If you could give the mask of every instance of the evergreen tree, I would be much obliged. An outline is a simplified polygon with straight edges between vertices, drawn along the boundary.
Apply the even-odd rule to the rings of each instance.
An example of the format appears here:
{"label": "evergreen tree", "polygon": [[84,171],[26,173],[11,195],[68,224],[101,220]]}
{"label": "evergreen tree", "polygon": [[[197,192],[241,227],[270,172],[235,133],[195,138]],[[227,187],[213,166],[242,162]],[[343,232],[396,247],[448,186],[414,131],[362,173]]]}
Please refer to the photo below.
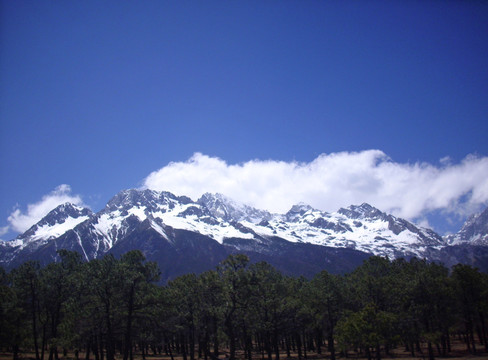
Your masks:
{"label": "evergreen tree", "polygon": [[222,288],[223,304],[223,321],[224,325],[223,329],[228,338],[229,344],[229,360],[235,360],[237,341],[239,326],[241,325],[240,321],[244,315],[250,294],[249,281],[249,275],[247,268],[250,259],[244,255],[239,254],[237,255],[231,255],[223,261],[221,263],[217,269],[223,284]]}

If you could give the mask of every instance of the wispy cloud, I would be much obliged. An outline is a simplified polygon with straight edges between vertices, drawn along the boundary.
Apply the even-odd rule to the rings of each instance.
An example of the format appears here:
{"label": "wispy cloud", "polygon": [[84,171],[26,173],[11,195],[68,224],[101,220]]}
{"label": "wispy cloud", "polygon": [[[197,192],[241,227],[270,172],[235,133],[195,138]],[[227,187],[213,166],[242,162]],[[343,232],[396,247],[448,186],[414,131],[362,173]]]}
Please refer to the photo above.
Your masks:
{"label": "wispy cloud", "polygon": [[[21,232],[25,231],[40,220],[52,210],[59,205],[68,202],[70,202],[76,205],[83,205],[83,202],[80,196],[71,194],[71,186],[64,184],[57,186],[52,192],[43,196],[41,200],[33,204],[29,204],[25,212],[18,208],[14,210],[8,218],[9,225],[14,231]],[[8,232],[8,227],[4,230]]]}
{"label": "wispy cloud", "polygon": [[340,207],[367,202],[383,210],[408,219],[421,218],[431,211],[440,210],[452,214],[465,215],[477,210],[488,203],[488,158],[470,155],[458,163],[453,163],[451,159],[441,158],[439,164],[419,163],[400,163],[392,161],[385,153],[379,150],[368,150],[359,152],[344,152],[321,155],[309,163],[254,160],[238,164],[228,164],[224,160],[199,153],[195,153],[187,162],[173,162],[150,174],[144,181],[144,187],[157,190],[164,190],[197,198],[205,192],[219,192],[237,200],[257,207],[275,212],[285,212],[295,203],[304,202],[324,211],[335,211]]}

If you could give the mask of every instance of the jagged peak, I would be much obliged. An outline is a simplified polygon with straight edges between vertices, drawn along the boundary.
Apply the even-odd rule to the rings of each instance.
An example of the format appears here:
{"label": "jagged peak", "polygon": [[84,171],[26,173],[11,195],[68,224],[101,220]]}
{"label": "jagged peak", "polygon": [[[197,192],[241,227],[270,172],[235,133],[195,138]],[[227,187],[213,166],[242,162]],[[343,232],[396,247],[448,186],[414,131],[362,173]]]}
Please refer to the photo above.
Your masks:
{"label": "jagged peak", "polygon": [[268,211],[255,208],[249,205],[236,201],[221,193],[209,193],[205,193],[198,199],[197,203],[207,208],[213,216],[220,218],[226,221],[236,221],[238,222],[244,220],[257,223],[263,220],[269,220],[272,216]]}
{"label": "jagged peak", "polygon": [[488,206],[487,208],[480,212],[473,214],[467,218],[467,219],[463,225],[461,231],[465,228],[478,225],[488,224]]}
{"label": "jagged peak", "polygon": [[338,213],[352,219],[363,218],[376,218],[380,217],[383,218],[387,216],[386,214],[375,207],[365,202],[360,205],[352,205],[346,208],[342,208],[338,210]]}
{"label": "jagged peak", "polygon": [[94,213],[88,208],[84,207],[68,202],[58,205],[47,214],[37,223],[32,226],[25,232],[19,235],[16,239],[24,241],[34,240],[39,238],[42,239],[50,239],[59,236],[64,231],[66,231],[70,228],[91,217]]}
{"label": "jagged peak", "polygon": [[200,199],[204,198],[205,199],[224,199],[229,200],[230,198],[221,193],[216,192],[218,193],[205,192],[200,198]]}
{"label": "jagged peak", "polygon": [[81,211],[84,209],[88,209],[70,202],[66,202],[66,203],[58,205],[57,207],[52,210],[54,210],[58,209],[61,211],[68,211],[71,209]]}
{"label": "jagged peak", "polygon": [[168,191],[159,191],[148,189],[127,189],[121,191],[112,198],[107,204],[104,211],[112,211],[118,209],[125,209],[129,207],[142,206],[157,207],[157,204],[164,204],[177,203],[186,204],[194,202],[189,197],[183,196],[178,196]]}
{"label": "jagged peak", "polygon": [[[183,234],[197,233],[213,239],[222,244],[227,239],[246,239],[248,244],[280,239],[292,242],[300,242],[333,247],[346,247],[392,257],[402,254],[406,256],[428,256],[430,251],[438,250],[444,245],[435,233],[419,229],[407,221],[382,212],[366,202],[359,205],[353,205],[330,214],[314,208],[303,202],[293,205],[286,214],[271,214],[264,210],[257,209],[234,200],[221,193],[205,193],[195,202],[185,196],[178,196],[168,191],[158,191],[147,189],[126,189],[117,194],[107,203],[107,207],[88,219],[68,217],[63,224],[62,214],[70,211],[74,214],[85,210],[74,204],[61,204],[53,215],[53,225],[39,223],[29,236],[18,242],[24,248],[26,253],[56,238],[63,244],[68,241],[75,241],[73,247],[83,244],[83,249],[96,255],[107,251],[115,245],[124,247],[124,241],[139,242],[146,247],[147,234],[139,234],[145,227],[152,228],[169,241]],[[479,221],[479,215],[472,218],[473,223]]]}
{"label": "jagged peak", "polygon": [[197,201],[197,203],[204,205],[206,205],[214,203],[218,204],[231,206],[236,207],[242,207],[246,205],[241,204],[221,193],[215,193],[205,192]]}
{"label": "jagged peak", "polygon": [[355,207],[366,210],[373,210],[373,209],[377,210],[378,209],[368,203],[364,202],[360,205]]}
{"label": "jagged peak", "polygon": [[481,212],[471,215],[466,221],[463,225],[460,231],[454,234],[449,235],[445,237],[446,241],[450,244],[458,244],[462,243],[477,244],[488,244],[488,207]]}
{"label": "jagged peak", "polygon": [[117,206],[121,206],[128,203],[133,203],[141,200],[142,199],[156,199],[160,196],[160,192],[154,190],[146,189],[125,189],[116,194],[107,204],[107,207]]}
{"label": "jagged peak", "polygon": [[305,203],[301,202],[300,203],[293,205],[291,208],[285,215],[286,220],[289,221],[294,222],[306,213],[310,211],[314,211],[315,209],[311,206]]}
{"label": "jagged peak", "polygon": [[313,207],[303,202],[300,202],[292,206],[288,213],[302,213],[302,214],[306,212],[314,209]]}
{"label": "jagged peak", "polygon": [[366,212],[375,211],[381,211],[367,202],[363,202],[362,204],[358,205],[352,205],[348,207],[349,209],[353,210]]}
{"label": "jagged peak", "polygon": [[76,218],[80,216],[84,216],[92,214],[92,211],[88,208],[77,205],[70,202],[66,202],[57,206],[53,209],[40,220],[39,223],[42,223],[55,216],[59,217],[61,213],[65,219],[67,217],[72,217]]}

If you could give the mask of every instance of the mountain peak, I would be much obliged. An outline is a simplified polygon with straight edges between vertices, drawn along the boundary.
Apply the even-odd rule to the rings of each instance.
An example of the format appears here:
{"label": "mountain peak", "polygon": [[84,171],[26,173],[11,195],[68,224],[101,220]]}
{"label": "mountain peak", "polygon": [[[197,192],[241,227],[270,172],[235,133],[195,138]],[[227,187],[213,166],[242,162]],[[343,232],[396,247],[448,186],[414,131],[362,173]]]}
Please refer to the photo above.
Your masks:
{"label": "mountain peak", "polygon": [[110,199],[106,206],[106,210],[113,211],[117,209],[122,209],[145,203],[155,201],[160,194],[156,191],[146,189],[144,190],[131,189],[127,189],[121,191],[115,195],[112,199]]}
{"label": "mountain peak", "polygon": [[93,213],[90,209],[79,206],[69,202],[59,205],[51,211],[38,222],[35,226],[42,225],[46,224],[51,226],[57,223],[62,223],[68,218],[77,218],[90,215]]}
{"label": "mountain peak", "polygon": [[304,212],[315,209],[313,207],[303,202],[300,202],[296,204],[292,206],[292,208],[288,211],[291,212]]}
{"label": "mountain peak", "polygon": [[[222,246],[223,251],[231,252],[248,250],[268,256],[285,247],[294,247],[296,242],[299,249],[305,244],[332,249],[345,249],[392,258],[419,256],[435,261],[443,261],[442,252],[452,242],[447,242],[434,232],[427,229],[419,228],[406,220],[382,212],[368,203],[350,206],[333,213],[322,212],[305,203],[297,203],[285,214],[273,214],[233,200],[222,194],[205,193],[196,202],[185,196],[177,196],[170,192],[145,189],[130,189],[119,192],[107,204],[105,208],[94,215],[90,210],[69,203],[60,205],[38,223],[7,246],[0,248],[0,263],[10,264],[35,257],[56,256],[56,250],[62,248],[80,251],[86,260],[102,256],[110,251],[114,252],[133,249],[143,249],[147,255],[174,257],[176,253],[172,247],[184,244],[195,246],[202,242],[211,247]],[[461,235],[475,241],[488,240],[488,209],[472,218],[464,225]],[[449,255],[448,260],[457,259],[457,255]],[[166,253],[157,253],[164,248]]]}
{"label": "mountain peak", "polygon": [[93,212],[90,209],[81,207],[68,202],[58,206],[52,210],[37,223],[25,232],[17,237],[18,240],[22,240],[24,244],[37,240],[49,240],[58,237],[78,224],[88,219],[93,216]]}
{"label": "mountain peak", "polygon": [[314,211],[315,209],[311,206],[305,203],[301,202],[300,203],[293,205],[291,208],[285,215],[286,220],[292,222],[296,221],[300,218],[306,213],[310,211]]}
{"label": "mountain peak", "polygon": [[260,210],[253,207],[233,200],[222,194],[218,193],[213,194],[211,193],[204,193],[197,202],[201,205],[206,207],[210,212],[214,216],[228,222],[235,221],[233,222],[247,221],[253,223],[258,223],[264,220],[269,220],[272,216],[267,210]]}
{"label": "mountain peak", "polygon": [[463,243],[467,243],[473,245],[488,245],[488,206],[484,211],[470,216],[466,221],[459,232],[455,234],[449,235],[445,238],[448,244],[455,245]]}
{"label": "mountain peak", "polygon": [[313,207],[305,203],[301,202],[299,202],[291,207],[290,210],[286,213],[299,213],[302,215],[306,212],[314,209]]}
{"label": "mountain peak", "polygon": [[197,203],[211,208],[214,207],[241,207],[244,205],[239,204],[233,200],[220,193],[213,193],[205,192],[197,201]]}
{"label": "mountain peak", "polygon": [[349,218],[354,219],[373,219],[380,218],[384,219],[387,215],[368,203],[363,203],[360,205],[352,205],[347,208],[342,208],[337,211],[341,214]]}
{"label": "mountain peak", "polygon": [[197,201],[197,203],[207,208],[213,216],[228,221],[235,219],[236,217],[241,218],[241,210],[242,206],[239,204],[219,193],[210,193],[206,192]]}

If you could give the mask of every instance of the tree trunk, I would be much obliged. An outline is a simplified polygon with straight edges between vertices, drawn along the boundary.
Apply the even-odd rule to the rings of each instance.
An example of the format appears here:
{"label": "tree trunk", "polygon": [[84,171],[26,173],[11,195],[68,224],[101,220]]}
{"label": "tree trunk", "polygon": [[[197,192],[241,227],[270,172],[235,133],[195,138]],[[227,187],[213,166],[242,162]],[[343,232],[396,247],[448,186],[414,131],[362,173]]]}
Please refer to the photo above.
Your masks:
{"label": "tree trunk", "polygon": [[247,360],[252,360],[252,337],[249,335],[247,335],[246,338],[246,348]]}
{"label": "tree trunk", "polygon": [[270,335],[269,331],[265,331],[264,336],[265,347],[267,355],[268,360],[272,360],[272,350],[271,346]]}
{"label": "tree trunk", "polygon": [[46,334],[47,322],[43,324],[43,329],[41,345],[41,355],[40,359],[43,360],[44,360],[44,356],[45,350],[44,350],[46,346]]}
{"label": "tree trunk", "polygon": [[[140,347],[141,345],[141,349],[142,359],[145,360],[146,360],[146,346],[144,342],[141,342]],[[132,348],[131,350],[131,360],[132,360]]]}
{"label": "tree trunk", "polygon": [[99,353],[99,349],[97,336],[93,336],[94,341],[93,344],[93,350],[95,358],[95,360],[99,360],[100,358]]}
{"label": "tree trunk", "polygon": [[19,360],[19,348],[17,344],[16,343],[13,347],[13,360]]}
{"label": "tree trunk", "polygon": [[476,354],[476,347],[474,337],[474,332],[472,322],[470,325],[470,330],[468,336],[469,337],[468,341],[470,341],[472,345],[472,354]]}
{"label": "tree trunk", "polygon": [[203,340],[202,341],[203,352],[204,356],[204,360],[208,360],[209,354],[209,340],[208,329],[205,331],[205,335]]}
{"label": "tree trunk", "polygon": [[433,349],[432,346],[432,344],[429,340],[428,342],[428,352],[429,360],[435,360]]}
{"label": "tree trunk", "polygon": [[213,319],[213,325],[214,343],[214,357],[217,358],[218,358],[219,352],[219,348],[218,329],[218,321],[216,316],[214,316]]}
{"label": "tree trunk", "polygon": [[102,333],[99,333],[99,337],[98,341],[99,347],[100,356],[100,360],[104,360],[104,354],[103,337]]}
{"label": "tree trunk", "polygon": [[37,298],[35,294],[34,283],[33,285],[32,279],[30,283],[31,293],[31,299],[32,303],[31,306],[32,324],[32,328],[34,344],[36,357],[36,360],[40,360],[38,341],[37,326],[37,314],[36,310]]}
{"label": "tree trunk", "polygon": [[484,315],[482,311],[479,311],[479,315],[481,326],[481,332],[482,342],[480,343],[484,344],[485,350],[486,351],[488,352],[488,340],[486,326]]}
{"label": "tree trunk", "polygon": [[231,335],[229,341],[229,352],[230,352],[229,356],[229,360],[235,360],[236,344],[236,343],[233,331],[232,330]]}
{"label": "tree trunk", "polygon": [[166,348],[169,353],[171,360],[174,360],[174,357],[172,351],[171,344],[169,342],[165,341],[167,343]]}
{"label": "tree trunk", "polygon": [[86,346],[85,360],[90,360],[91,340],[92,342],[91,337],[90,337]]}
{"label": "tree trunk", "polygon": [[190,324],[189,333],[189,344],[190,360],[194,360],[195,346],[195,327],[192,320]]}
{"label": "tree trunk", "polygon": [[288,336],[285,339],[285,344],[287,356],[289,358],[291,357],[290,350],[290,340]]}
{"label": "tree trunk", "polygon": [[336,358],[335,350],[334,335],[332,331],[328,333],[328,349],[331,354],[330,356],[331,360],[335,360]]}
{"label": "tree trunk", "polygon": [[183,332],[180,336],[181,345],[180,346],[183,358],[183,360],[187,360],[187,354],[186,343],[185,338]]}
{"label": "tree trunk", "polygon": [[134,298],[134,285],[132,285],[129,293],[127,311],[126,329],[125,333],[124,344],[124,350],[123,359],[128,360],[131,351],[132,345],[132,320],[133,316]]}
{"label": "tree trunk", "polygon": [[366,352],[367,358],[368,360],[372,360],[371,353],[369,346],[366,347]]}
{"label": "tree trunk", "polygon": [[278,330],[275,325],[273,332],[273,346],[275,353],[275,360],[280,360],[280,348],[278,338]]}
{"label": "tree trunk", "polygon": [[302,333],[303,337],[302,345],[303,343],[303,353],[305,360],[307,357],[307,341],[305,332],[303,329]]}
{"label": "tree trunk", "polygon": [[106,356],[107,360],[114,360],[115,345],[113,339],[113,334],[111,321],[110,316],[110,303],[106,300],[105,307],[105,314],[107,331],[106,338]]}
{"label": "tree trunk", "polygon": [[322,332],[321,328],[317,328],[316,331],[316,346],[317,350],[316,351],[318,355],[322,354],[322,347],[321,349],[322,343]]}
{"label": "tree trunk", "polygon": [[301,343],[300,334],[298,333],[297,332],[295,338],[298,355],[298,359],[301,360],[302,358]]}
{"label": "tree trunk", "polygon": [[234,327],[232,323],[231,314],[229,314],[225,322],[225,326],[227,330],[227,334],[229,338],[229,352],[230,352],[229,356],[229,360],[235,360],[236,344],[234,332]]}

